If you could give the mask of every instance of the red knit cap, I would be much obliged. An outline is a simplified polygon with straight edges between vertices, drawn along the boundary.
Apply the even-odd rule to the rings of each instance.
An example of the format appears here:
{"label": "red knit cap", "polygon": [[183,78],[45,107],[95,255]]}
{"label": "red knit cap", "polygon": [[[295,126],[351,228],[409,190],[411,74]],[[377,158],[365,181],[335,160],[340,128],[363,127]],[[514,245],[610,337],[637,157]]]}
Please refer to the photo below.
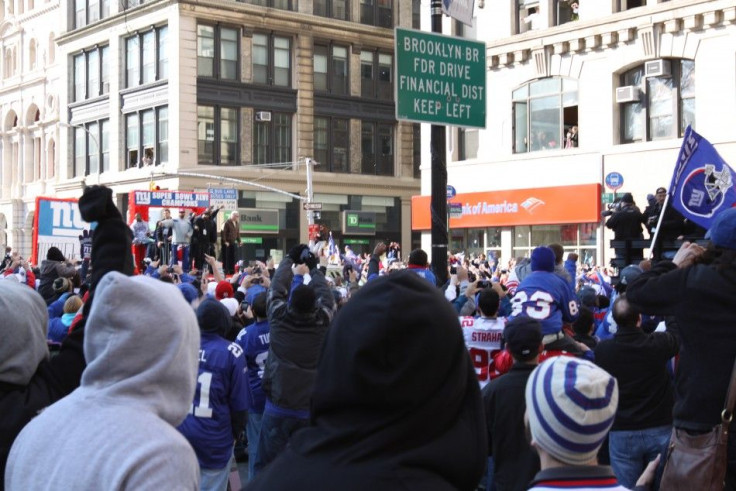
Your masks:
{"label": "red knit cap", "polygon": [[230,298],[234,296],[234,291],[232,285],[227,281],[223,281],[218,282],[215,292],[215,296],[217,300],[221,300],[224,298]]}

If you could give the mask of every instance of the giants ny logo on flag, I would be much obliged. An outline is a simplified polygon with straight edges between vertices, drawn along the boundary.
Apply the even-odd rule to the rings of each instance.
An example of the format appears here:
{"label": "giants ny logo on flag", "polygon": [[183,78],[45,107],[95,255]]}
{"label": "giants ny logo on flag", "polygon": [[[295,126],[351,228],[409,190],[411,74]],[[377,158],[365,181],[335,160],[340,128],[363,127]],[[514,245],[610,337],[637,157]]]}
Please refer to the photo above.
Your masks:
{"label": "giants ny logo on flag", "polygon": [[707,229],[711,224],[713,219],[719,212],[736,205],[736,189],[734,189],[734,171],[721,157],[710,142],[694,131],[689,125],[686,130],[675,171],[670,186],[670,191],[673,207],[688,219]]}

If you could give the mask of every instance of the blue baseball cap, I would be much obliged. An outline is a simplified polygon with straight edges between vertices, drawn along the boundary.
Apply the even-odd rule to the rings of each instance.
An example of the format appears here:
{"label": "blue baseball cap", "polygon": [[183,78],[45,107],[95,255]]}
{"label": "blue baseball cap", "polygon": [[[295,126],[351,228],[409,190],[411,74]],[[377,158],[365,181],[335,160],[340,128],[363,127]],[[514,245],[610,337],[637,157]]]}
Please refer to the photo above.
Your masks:
{"label": "blue baseball cap", "polygon": [[710,228],[704,237],[710,240],[715,246],[723,248],[736,250],[736,208],[731,208],[722,212],[716,216]]}

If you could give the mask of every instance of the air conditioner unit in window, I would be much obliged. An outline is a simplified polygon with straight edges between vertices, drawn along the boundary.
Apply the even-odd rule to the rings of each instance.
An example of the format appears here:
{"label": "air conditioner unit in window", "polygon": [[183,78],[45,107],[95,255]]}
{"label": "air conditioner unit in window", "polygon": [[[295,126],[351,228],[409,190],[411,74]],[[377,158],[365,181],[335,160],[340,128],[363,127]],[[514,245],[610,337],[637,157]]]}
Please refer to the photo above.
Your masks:
{"label": "air conditioner unit in window", "polygon": [[639,102],[639,88],[635,86],[624,86],[616,89],[616,102],[618,103]]}
{"label": "air conditioner unit in window", "polygon": [[255,120],[259,122],[267,122],[271,121],[271,116],[272,116],[270,111],[259,111],[255,113]]}
{"label": "air conditioner unit in window", "polygon": [[671,64],[669,60],[663,60],[659,59],[661,60],[656,60],[645,62],[645,77],[667,77],[671,75]]}

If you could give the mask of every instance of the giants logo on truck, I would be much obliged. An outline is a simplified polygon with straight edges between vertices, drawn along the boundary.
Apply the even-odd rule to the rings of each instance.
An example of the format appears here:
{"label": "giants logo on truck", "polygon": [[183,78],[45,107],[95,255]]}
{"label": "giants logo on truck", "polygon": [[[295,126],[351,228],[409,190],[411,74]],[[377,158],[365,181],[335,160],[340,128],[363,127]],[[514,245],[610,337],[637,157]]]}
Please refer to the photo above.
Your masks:
{"label": "giants logo on truck", "polygon": [[36,202],[36,211],[34,217],[32,262],[39,264],[46,256],[48,249],[53,246],[59,248],[68,260],[80,259],[80,245],[79,236],[83,234],[83,230],[88,230],[94,227],[82,219],[76,199],[63,199],[43,197],[37,197]]}

